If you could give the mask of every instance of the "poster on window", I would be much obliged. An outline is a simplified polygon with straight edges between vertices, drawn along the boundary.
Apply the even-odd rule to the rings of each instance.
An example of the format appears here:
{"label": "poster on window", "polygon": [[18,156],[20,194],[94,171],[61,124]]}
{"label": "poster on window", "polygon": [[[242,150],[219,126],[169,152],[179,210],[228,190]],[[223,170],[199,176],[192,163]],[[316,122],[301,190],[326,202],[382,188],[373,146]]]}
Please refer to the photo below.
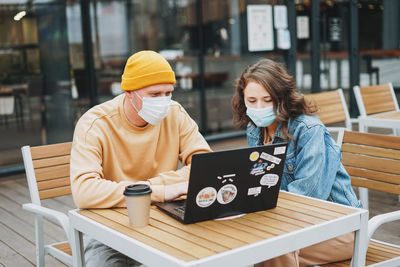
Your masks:
{"label": "poster on window", "polygon": [[290,33],[288,29],[278,29],[277,32],[277,48],[286,50],[291,48],[290,40]]}
{"label": "poster on window", "polygon": [[307,16],[297,16],[297,38],[300,39],[307,39],[310,37],[309,28],[309,17]]}
{"label": "poster on window", "polygon": [[288,27],[287,8],[286,6],[282,5],[275,5],[274,8],[274,25],[276,29],[285,29]]}
{"label": "poster on window", "polygon": [[247,5],[247,17],[248,39],[248,48],[250,52],[261,51],[268,51],[274,49],[274,37],[272,15],[272,5]]}

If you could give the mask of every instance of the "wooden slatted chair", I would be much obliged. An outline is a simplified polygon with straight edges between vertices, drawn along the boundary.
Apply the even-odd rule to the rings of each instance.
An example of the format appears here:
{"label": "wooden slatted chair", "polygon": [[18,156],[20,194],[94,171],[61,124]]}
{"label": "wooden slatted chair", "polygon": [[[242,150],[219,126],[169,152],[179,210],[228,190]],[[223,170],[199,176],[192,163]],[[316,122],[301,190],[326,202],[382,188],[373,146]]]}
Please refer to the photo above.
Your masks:
{"label": "wooden slatted chair", "polygon": [[[354,92],[360,115],[358,119],[359,127],[359,132],[368,132],[368,127],[388,128],[393,130],[394,135],[400,135],[400,111],[396,96],[393,89],[392,83],[364,87],[354,86]],[[368,189],[361,188],[360,191],[360,196],[363,201],[364,199],[363,205],[368,208]],[[400,202],[400,195],[399,200]]]}
{"label": "wooden slatted chair", "polygon": [[[72,142],[39,146],[33,147],[27,146],[21,147],[27,179],[32,203],[23,204],[23,208],[35,214],[36,257],[37,261],[37,266],[44,266],[45,262],[44,255],[49,254],[68,264],[72,264],[72,254],[70,246],[70,234],[69,221],[67,215],[61,212],[41,206],[41,200],[71,194],[70,183],[70,154]],[[61,225],[66,234],[68,241],[53,244],[45,245],[44,240],[43,216],[57,222]]]}
{"label": "wooden slatted chair", "polygon": [[[336,90],[323,92],[321,93],[309,94],[305,95],[306,100],[309,104],[316,105],[318,108],[317,115],[322,122],[326,125],[335,123],[344,122],[344,128],[352,130],[351,120],[349,115],[347,106],[342,89],[338,89]],[[343,128],[343,127],[328,127],[329,132],[334,132],[341,133]],[[338,133],[337,139],[337,143],[341,143],[341,137]]]}
{"label": "wooden slatted chair", "polygon": [[[387,84],[383,84],[365,87],[354,86],[354,92],[358,108],[360,113],[359,120],[359,131],[367,132],[369,127],[388,128],[392,128],[395,134],[399,135],[400,127],[400,118],[399,107],[396,96],[393,89],[392,82]],[[393,114],[397,114],[394,118]]]}
{"label": "wooden slatted chair", "polygon": [[[352,185],[371,189],[393,194],[400,194],[400,137],[377,134],[364,133],[345,131],[344,134],[342,148],[342,161],[347,171],[351,177]],[[400,266],[400,246],[379,241],[371,238],[377,228],[385,223],[400,219],[400,210],[378,215],[370,219],[368,223],[368,247],[366,259],[366,265],[371,266]],[[325,266],[350,266],[350,261],[324,265]]]}

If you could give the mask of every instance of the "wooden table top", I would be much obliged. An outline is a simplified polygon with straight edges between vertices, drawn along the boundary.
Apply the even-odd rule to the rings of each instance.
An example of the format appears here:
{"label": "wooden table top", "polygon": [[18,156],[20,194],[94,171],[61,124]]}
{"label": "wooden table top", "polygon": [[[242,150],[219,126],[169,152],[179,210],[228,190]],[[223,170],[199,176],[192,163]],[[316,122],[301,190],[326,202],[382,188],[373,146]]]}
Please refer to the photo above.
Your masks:
{"label": "wooden table top", "polygon": [[301,197],[281,191],[279,197],[277,208],[248,214],[238,218],[227,220],[212,220],[185,225],[165,214],[153,205],[150,211],[150,223],[147,227],[135,228],[130,227],[126,208],[100,209],[79,210],[78,213],[143,243],[184,261],[190,261],[210,256],[249,244],[274,237],[300,229],[358,212],[356,209],[314,199]]}

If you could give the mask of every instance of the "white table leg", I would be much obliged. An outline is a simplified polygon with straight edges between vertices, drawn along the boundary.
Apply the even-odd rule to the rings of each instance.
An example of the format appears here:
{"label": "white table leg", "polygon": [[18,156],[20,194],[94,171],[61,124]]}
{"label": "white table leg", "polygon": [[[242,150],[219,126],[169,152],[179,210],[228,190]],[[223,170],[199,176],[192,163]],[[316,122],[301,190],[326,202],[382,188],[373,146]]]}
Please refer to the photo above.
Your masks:
{"label": "white table leg", "polygon": [[84,267],[85,265],[84,255],[83,244],[82,233],[75,229],[72,229],[71,242],[71,246],[73,257],[73,266],[76,267]]}
{"label": "white table leg", "polygon": [[369,212],[367,212],[360,215],[360,229],[355,232],[354,248],[353,257],[351,262],[351,266],[354,267],[364,267],[365,265],[366,255],[368,244],[367,236],[368,232],[368,220]]}

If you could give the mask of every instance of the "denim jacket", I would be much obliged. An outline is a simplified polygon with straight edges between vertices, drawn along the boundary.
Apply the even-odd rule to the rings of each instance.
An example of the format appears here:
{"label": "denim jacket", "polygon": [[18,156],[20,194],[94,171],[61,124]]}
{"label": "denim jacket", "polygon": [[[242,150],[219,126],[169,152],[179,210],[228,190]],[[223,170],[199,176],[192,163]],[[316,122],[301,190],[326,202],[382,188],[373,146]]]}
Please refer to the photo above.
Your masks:
{"label": "denim jacket", "polygon": [[[335,144],[328,131],[318,118],[314,116],[301,115],[288,121],[288,132],[296,142],[288,138],[288,144],[287,155],[281,185],[282,190],[346,205],[357,207],[362,207],[351,186],[350,178],[341,162],[341,155],[339,146]],[[250,122],[247,127],[247,139],[249,146],[257,146],[263,144],[262,130]],[[280,122],[272,142],[274,143],[284,142],[284,139],[280,132]]]}

